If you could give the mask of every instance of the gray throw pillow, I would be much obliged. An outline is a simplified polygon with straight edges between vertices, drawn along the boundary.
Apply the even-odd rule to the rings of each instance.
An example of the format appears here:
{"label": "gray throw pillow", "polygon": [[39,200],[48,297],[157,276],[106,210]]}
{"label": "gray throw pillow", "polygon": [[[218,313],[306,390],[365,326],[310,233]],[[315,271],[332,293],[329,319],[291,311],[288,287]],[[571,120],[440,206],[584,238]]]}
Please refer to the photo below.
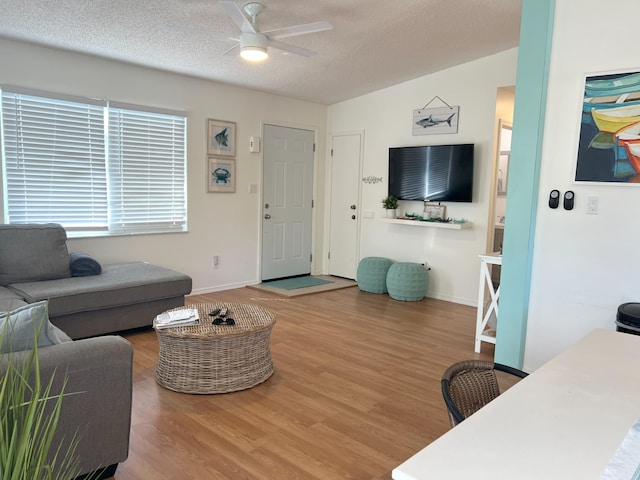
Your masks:
{"label": "gray throw pillow", "polygon": [[48,301],[42,301],[26,305],[9,312],[0,312],[0,353],[6,353],[33,349],[35,343],[36,335],[38,335],[38,347],[41,347],[63,343],[71,340],[64,332],[50,323],[48,316]]}

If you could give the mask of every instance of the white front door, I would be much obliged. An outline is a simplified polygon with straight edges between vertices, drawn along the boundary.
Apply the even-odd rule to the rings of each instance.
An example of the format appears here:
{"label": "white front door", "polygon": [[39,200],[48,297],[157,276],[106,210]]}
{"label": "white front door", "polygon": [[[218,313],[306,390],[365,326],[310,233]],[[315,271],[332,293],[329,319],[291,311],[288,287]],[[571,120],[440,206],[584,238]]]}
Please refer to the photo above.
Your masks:
{"label": "white front door", "polygon": [[261,279],[265,280],[307,274],[311,272],[313,177],[315,132],[311,131],[265,124],[264,128],[263,175],[264,192],[262,210],[262,268]]}
{"label": "white front door", "polygon": [[361,149],[363,133],[351,133],[342,135],[338,134],[331,136],[332,144],[330,212],[329,274],[355,280],[358,259],[359,245],[360,205],[361,165]]}

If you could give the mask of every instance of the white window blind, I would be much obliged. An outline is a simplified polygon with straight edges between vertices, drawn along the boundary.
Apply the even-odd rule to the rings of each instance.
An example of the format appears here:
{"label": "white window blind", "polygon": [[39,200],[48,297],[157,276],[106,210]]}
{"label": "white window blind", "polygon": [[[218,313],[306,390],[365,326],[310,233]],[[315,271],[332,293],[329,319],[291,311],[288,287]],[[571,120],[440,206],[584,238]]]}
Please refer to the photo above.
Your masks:
{"label": "white window blind", "polygon": [[108,234],[186,231],[186,116],[180,113],[154,110],[97,100],[35,95],[17,88],[2,87],[2,156],[4,164],[5,208],[5,223],[27,223],[58,222],[71,231],[103,231]]}
{"label": "white window blind", "polygon": [[107,228],[107,198],[104,139],[104,105],[45,98],[2,91],[2,140],[5,177],[5,212],[8,223],[29,223],[58,222],[68,227]]}
{"label": "white window blind", "polygon": [[109,112],[108,156],[110,201],[110,230],[127,232],[150,231],[182,231],[186,219],[185,196],[185,148],[186,118],[177,116],[110,107]]}

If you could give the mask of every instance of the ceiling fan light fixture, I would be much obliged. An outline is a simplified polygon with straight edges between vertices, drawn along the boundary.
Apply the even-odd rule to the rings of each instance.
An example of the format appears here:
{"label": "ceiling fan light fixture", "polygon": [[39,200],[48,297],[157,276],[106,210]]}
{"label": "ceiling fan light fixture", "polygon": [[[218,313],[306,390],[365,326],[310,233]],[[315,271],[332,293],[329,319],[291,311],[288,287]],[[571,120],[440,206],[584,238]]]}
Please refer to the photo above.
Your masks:
{"label": "ceiling fan light fixture", "polygon": [[241,52],[240,54],[243,59],[254,62],[263,61],[268,57],[267,49],[268,39],[264,34],[256,33],[244,33],[241,37]]}
{"label": "ceiling fan light fixture", "polygon": [[243,59],[254,62],[264,61],[268,56],[266,49],[258,47],[242,47],[240,55]]}

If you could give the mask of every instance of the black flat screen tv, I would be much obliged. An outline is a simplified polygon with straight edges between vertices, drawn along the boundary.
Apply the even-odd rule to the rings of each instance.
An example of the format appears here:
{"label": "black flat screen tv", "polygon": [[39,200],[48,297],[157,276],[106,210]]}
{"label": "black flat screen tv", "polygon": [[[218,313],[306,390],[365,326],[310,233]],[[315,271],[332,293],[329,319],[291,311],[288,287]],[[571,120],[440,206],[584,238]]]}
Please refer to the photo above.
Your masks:
{"label": "black flat screen tv", "polygon": [[439,202],[472,202],[472,195],[474,164],[474,144],[456,144],[450,145],[396,147],[389,148],[389,173],[388,194],[402,200]]}

